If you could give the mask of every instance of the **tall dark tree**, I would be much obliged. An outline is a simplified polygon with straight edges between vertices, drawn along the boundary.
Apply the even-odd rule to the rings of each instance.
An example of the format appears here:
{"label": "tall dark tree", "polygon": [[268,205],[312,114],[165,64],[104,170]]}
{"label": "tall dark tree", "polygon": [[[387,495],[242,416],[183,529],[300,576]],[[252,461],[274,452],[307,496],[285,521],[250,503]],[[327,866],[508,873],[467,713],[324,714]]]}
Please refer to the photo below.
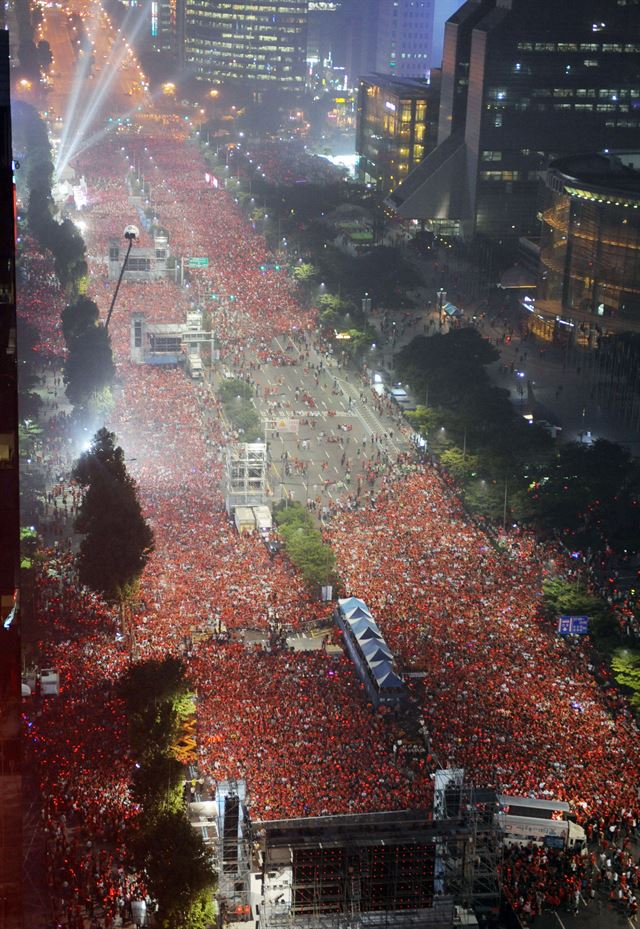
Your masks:
{"label": "tall dark tree", "polygon": [[160,925],[177,929],[206,929],[212,920],[213,914],[211,899],[215,883],[212,860],[200,834],[192,827],[184,811],[162,813],[147,829],[140,832],[134,842],[135,863],[147,873],[152,893],[158,900]]}
{"label": "tall dark tree", "polygon": [[76,301],[66,306],[61,315],[63,334],[68,347],[75,338],[81,335],[88,329],[97,325],[99,320],[99,309],[95,302],[85,296],[80,296]]}
{"label": "tall dark tree", "polygon": [[67,397],[74,406],[85,407],[94,396],[112,384],[115,374],[110,338],[107,330],[101,325],[89,327],[70,343],[64,370]]}
{"label": "tall dark tree", "polygon": [[50,67],[53,62],[53,56],[51,51],[49,42],[46,40],[40,40],[37,45],[38,59],[41,69],[46,72]]}
{"label": "tall dark tree", "polygon": [[638,551],[640,547],[640,521],[637,516],[640,506],[640,464],[623,447],[605,440],[599,440],[591,446],[575,443],[564,445],[550,464],[542,470],[530,491],[534,519],[540,524],[550,529],[562,529],[579,545],[590,545],[598,549],[607,543],[614,548]]}
{"label": "tall dark tree", "polygon": [[127,472],[122,449],[115,446],[115,435],[102,428],[95,436],[91,449],[80,458],[74,470],[74,478],[87,489],[76,522],[76,528],[84,537],[79,549],[78,562],[80,581],[110,600],[124,604],[132,593],[154,547],[153,533],[142,514],[136,484]]}

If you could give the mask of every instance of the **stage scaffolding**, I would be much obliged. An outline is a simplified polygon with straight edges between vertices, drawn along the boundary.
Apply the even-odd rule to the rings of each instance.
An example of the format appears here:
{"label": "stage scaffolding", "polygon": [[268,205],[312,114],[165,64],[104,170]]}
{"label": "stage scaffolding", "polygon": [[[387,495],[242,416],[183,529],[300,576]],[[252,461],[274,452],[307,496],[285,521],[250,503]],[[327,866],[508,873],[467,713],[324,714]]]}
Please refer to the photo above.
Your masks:
{"label": "stage scaffolding", "polygon": [[362,929],[448,929],[453,926],[456,907],[491,909],[499,904],[497,868],[498,843],[493,828],[493,799],[488,796],[481,802],[478,793],[462,786],[456,815],[437,820],[426,810],[321,817],[253,823],[253,870],[261,887],[258,926],[262,929]]}
{"label": "stage scaffolding", "polygon": [[458,823],[460,828],[446,829],[438,841],[438,859],[437,870],[442,876],[443,885],[453,894],[456,903],[464,908],[487,912],[499,906],[500,899],[499,869],[503,847],[495,819],[497,804],[495,791],[476,787],[465,780],[463,768],[436,770],[434,782],[434,819],[436,823]]}
{"label": "stage scaffolding", "polygon": [[217,782],[215,792],[216,833],[213,845],[218,881],[217,895],[221,911],[227,923],[250,922],[250,883],[252,840],[252,828],[245,806],[246,796],[246,784],[244,780],[227,780]]}
{"label": "stage scaffolding", "polygon": [[231,515],[237,506],[257,506],[267,504],[267,448],[265,443],[241,443],[227,447],[224,484],[226,511]]}

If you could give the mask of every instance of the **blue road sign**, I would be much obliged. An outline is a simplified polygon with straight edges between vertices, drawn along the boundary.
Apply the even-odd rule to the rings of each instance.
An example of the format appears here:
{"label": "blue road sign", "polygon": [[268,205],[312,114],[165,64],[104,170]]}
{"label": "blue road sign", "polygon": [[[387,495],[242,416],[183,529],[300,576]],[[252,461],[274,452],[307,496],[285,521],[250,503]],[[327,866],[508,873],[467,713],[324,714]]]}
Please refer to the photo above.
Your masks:
{"label": "blue road sign", "polygon": [[582,615],[575,616],[571,615],[561,615],[558,620],[557,632],[561,635],[583,635],[589,633],[589,617]]}

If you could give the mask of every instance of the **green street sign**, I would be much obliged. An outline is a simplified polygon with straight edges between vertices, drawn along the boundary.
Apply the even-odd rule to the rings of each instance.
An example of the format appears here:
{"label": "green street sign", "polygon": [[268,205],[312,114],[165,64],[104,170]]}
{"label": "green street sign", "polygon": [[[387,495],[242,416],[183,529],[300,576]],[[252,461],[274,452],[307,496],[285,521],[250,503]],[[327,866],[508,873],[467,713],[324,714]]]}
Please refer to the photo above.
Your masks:
{"label": "green street sign", "polygon": [[208,257],[188,257],[188,268],[203,268],[208,267],[209,261]]}

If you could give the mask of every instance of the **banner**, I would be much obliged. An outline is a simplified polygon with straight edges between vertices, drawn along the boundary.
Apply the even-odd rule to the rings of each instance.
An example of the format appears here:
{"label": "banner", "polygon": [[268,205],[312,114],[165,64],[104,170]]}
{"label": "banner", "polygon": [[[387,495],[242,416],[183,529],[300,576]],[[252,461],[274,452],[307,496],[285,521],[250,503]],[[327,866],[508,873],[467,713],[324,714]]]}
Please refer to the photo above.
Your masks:
{"label": "banner", "polygon": [[299,430],[299,420],[290,418],[275,419],[273,423],[273,428],[279,432],[292,433],[297,435]]}

